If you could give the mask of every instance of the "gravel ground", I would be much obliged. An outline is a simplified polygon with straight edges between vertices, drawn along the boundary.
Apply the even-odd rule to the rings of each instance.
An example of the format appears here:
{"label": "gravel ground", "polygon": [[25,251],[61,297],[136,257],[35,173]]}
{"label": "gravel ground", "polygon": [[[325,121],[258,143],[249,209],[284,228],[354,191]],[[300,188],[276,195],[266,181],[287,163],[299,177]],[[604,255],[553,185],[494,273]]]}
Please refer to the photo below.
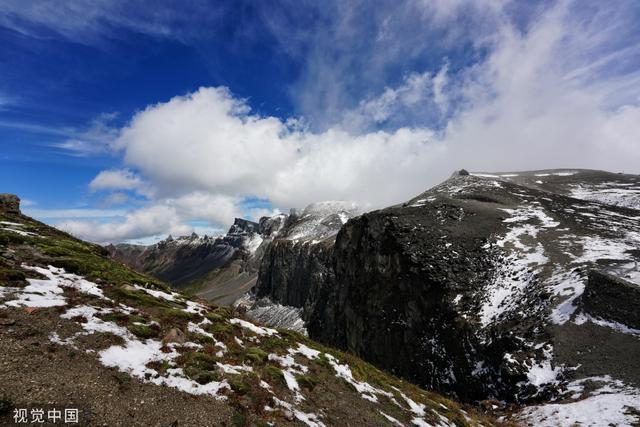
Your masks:
{"label": "gravel ground", "polygon": [[[233,410],[228,404],[207,396],[193,396],[174,389],[147,384],[118,371],[102,366],[94,355],[51,343],[45,331],[58,330],[68,330],[69,334],[79,329],[76,324],[59,318],[55,309],[42,309],[30,314],[18,309],[4,309],[0,330],[0,395],[8,398],[16,408],[30,407],[57,408],[80,408],[82,412],[79,425],[106,426],[178,426],[233,425],[231,421]],[[0,418],[0,425],[13,425],[13,411]],[[104,347],[110,344],[111,338],[107,335],[102,334],[95,338],[104,341]]]}

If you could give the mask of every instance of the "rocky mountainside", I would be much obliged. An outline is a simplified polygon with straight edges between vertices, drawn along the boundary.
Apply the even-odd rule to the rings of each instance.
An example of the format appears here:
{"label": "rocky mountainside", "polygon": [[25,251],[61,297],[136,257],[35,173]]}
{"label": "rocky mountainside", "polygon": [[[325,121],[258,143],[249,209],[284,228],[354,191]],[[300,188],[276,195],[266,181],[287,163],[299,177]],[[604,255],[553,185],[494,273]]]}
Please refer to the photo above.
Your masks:
{"label": "rocky mountainside", "polygon": [[0,424],[10,426],[23,407],[30,418],[42,408],[46,420],[50,412],[66,408],[79,410],[79,425],[175,425],[264,426],[268,425],[347,426],[468,426],[500,424],[473,409],[393,377],[355,357],[324,346],[292,331],[272,329],[250,322],[235,310],[188,298],[159,281],[133,271],[107,257],[105,248],[78,240],[21,214],[16,196],[0,195],[0,381]]}
{"label": "rocky mountainside", "polygon": [[189,288],[195,290],[207,299],[216,301],[223,304],[230,304],[247,291],[255,284],[258,262],[262,253],[256,253],[264,239],[276,232],[281,221],[274,217],[265,220],[260,224],[243,219],[237,218],[226,235],[216,237],[192,235],[175,238],[171,236],[153,245],[146,246],[126,244],[108,245],[107,249],[111,257],[142,273],[148,274],[168,283],[173,287],[178,289]]}
{"label": "rocky mountainside", "polygon": [[584,425],[631,424],[640,422],[640,365],[633,355],[640,351],[640,331],[636,311],[640,282],[640,239],[640,176],[583,170],[552,170],[517,173],[456,173],[451,179],[403,204],[367,213],[349,220],[336,236],[317,241],[276,239],[265,253],[254,293],[277,304],[299,308],[310,337],[340,347],[416,383],[470,402],[490,398],[527,406],[512,417],[533,425]]}
{"label": "rocky mountainside", "polygon": [[279,214],[272,217],[264,217],[257,223],[237,218],[225,236],[213,237],[192,235],[175,238],[170,237],[156,244],[148,246],[122,244],[106,246],[110,256],[136,270],[166,282],[176,289],[188,289],[204,299],[229,306],[242,298],[239,303],[244,307],[255,306],[250,314],[259,320],[270,320],[273,325],[304,331],[297,309],[275,305],[268,300],[255,301],[250,295],[243,297],[255,284],[260,264],[272,241],[313,242],[334,238],[344,223],[359,212],[359,208],[351,202],[330,201],[311,204],[302,210],[292,209],[289,214]]}
{"label": "rocky mountainside", "polygon": [[[323,285],[331,283],[325,275],[332,273],[326,267],[336,235],[346,222],[360,212],[358,207],[350,202],[331,201],[311,204],[301,212],[293,210],[287,218],[280,233],[265,243],[261,260],[258,279],[261,286],[252,288],[249,294],[236,304],[247,308],[247,315],[259,321],[275,326],[291,329],[306,334],[306,322],[310,314],[315,312],[315,302],[323,302],[324,298],[318,295]],[[327,248],[328,252],[321,249]]]}

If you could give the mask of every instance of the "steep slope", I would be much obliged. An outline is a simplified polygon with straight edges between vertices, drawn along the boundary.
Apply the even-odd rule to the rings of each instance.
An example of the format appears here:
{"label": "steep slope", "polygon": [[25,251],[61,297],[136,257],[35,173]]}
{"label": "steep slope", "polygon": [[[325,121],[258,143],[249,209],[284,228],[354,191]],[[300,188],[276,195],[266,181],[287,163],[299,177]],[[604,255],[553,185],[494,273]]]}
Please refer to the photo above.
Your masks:
{"label": "steep slope", "polygon": [[[639,177],[590,171],[541,171],[526,173],[458,175],[406,203],[353,218],[341,229],[333,245],[309,245],[304,256],[283,253],[263,262],[255,292],[267,294],[278,303],[316,308],[303,314],[311,337],[343,348],[412,381],[471,401],[493,397],[514,402],[556,400],[556,407],[544,406],[526,411],[521,415],[535,424],[558,423],[569,412],[571,422],[595,416],[593,412],[576,410],[596,404],[600,418],[623,414],[627,423],[640,421],[636,415],[640,405],[640,367],[636,359],[626,356],[640,351],[639,333],[634,322],[640,250],[640,211],[628,207],[638,187]],[[299,305],[295,290],[306,276],[318,291],[314,301]],[[585,201],[576,198],[576,188],[594,188]],[[617,194],[614,200],[592,201],[607,191]]]}
{"label": "steep slope", "polygon": [[80,409],[80,425],[306,425],[310,426],[449,425],[490,425],[492,420],[436,394],[425,391],[382,372],[352,356],[324,347],[298,334],[266,328],[247,321],[231,309],[189,299],[156,280],[134,272],[107,258],[104,248],[81,241],[20,214],[16,196],[0,195],[0,345],[0,423],[11,425],[14,408]]}

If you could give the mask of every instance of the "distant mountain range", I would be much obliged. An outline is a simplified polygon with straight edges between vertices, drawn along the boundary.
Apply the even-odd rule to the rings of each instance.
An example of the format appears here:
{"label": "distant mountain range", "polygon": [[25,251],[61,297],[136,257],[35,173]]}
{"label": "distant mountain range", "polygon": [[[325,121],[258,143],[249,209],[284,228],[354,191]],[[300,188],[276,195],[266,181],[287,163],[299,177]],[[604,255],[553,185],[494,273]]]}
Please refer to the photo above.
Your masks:
{"label": "distant mountain range", "polygon": [[312,204],[300,211],[293,208],[290,213],[261,218],[258,223],[239,218],[236,218],[226,235],[216,237],[192,235],[175,238],[171,236],[164,240],[149,246],[126,244],[110,245],[106,247],[111,257],[138,271],[151,275],[169,283],[176,288],[189,290],[208,300],[227,305],[234,303],[254,286],[263,253],[274,239],[317,241],[335,236],[344,223],[360,211],[354,203],[344,202],[323,202]]}

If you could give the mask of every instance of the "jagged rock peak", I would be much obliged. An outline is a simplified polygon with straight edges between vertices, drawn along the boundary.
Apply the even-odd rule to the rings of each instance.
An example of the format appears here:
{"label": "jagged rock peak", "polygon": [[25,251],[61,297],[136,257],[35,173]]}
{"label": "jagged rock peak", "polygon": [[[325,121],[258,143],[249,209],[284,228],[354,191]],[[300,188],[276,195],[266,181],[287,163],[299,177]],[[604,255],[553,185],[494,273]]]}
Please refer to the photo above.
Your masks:
{"label": "jagged rock peak", "polygon": [[4,212],[8,214],[20,214],[20,198],[14,194],[2,193],[0,196],[0,212]]}
{"label": "jagged rock peak", "polygon": [[233,225],[229,228],[228,234],[241,234],[251,232],[258,232],[259,224],[255,222],[240,218],[235,218]]}
{"label": "jagged rock peak", "polygon": [[287,218],[284,228],[283,237],[292,240],[319,240],[334,236],[339,231],[343,224],[360,213],[361,209],[355,202],[345,201],[324,201],[310,204],[301,211],[292,209],[290,214]]}
{"label": "jagged rock peak", "polygon": [[277,234],[284,226],[288,215],[282,214],[278,214],[270,217],[261,217],[259,221],[259,234],[266,236],[271,236]]}

